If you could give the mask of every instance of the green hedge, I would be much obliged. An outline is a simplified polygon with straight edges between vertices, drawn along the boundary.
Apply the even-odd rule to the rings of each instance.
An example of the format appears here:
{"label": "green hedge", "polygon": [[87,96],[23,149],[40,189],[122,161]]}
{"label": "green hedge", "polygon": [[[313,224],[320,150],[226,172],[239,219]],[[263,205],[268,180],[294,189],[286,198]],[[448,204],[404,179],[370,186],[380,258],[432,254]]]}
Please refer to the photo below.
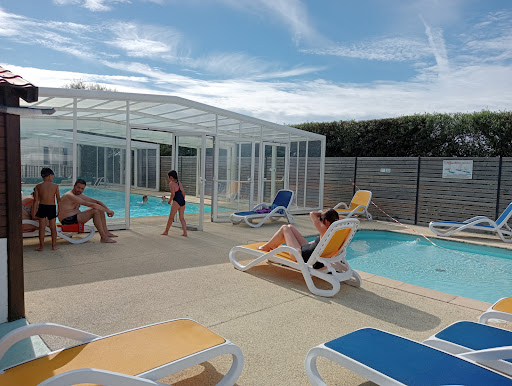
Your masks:
{"label": "green hedge", "polygon": [[327,140],[326,145],[326,155],[332,157],[354,156],[399,157],[419,156],[442,157],[462,156],[475,157],[512,156],[512,112],[498,112],[482,111],[473,113],[433,114],[419,114],[385,119],[361,121],[319,122],[305,123],[293,126],[300,129],[325,135]]}

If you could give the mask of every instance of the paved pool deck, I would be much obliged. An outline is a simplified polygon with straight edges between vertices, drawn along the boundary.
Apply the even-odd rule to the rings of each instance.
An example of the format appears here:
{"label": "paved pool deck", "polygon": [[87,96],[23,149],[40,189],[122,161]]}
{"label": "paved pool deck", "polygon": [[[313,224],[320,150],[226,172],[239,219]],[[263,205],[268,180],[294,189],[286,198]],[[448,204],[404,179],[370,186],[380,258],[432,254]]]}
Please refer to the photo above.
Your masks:
{"label": "paved pool deck", "polygon": [[[54,322],[104,335],[152,323],[178,318],[192,318],[240,346],[244,354],[245,366],[237,385],[309,385],[304,369],[304,360],[309,348],[362,327],[376,327],[420,341],[457,320],[475,320],[490,304],[423,288],[362,272],[363,283],[360,289],[343,284],[340,292],[332,298],[317,297],[308,291],[300,273],[279,266],[263,263],[246,272],[236,271],[227,258],[232,246],[268,239],[284,222],[279,221],[254,229],[242,224],[234,226],[229,223],[206,223],[204,232],[190,231],[188,238],[181,237],[181,228],[173,227],[168,237],[160,236],[167,217],[133,218],[130,230],[118,231],[118,244],[101,244],[98,235],[84,245],[72,245],[62,240],[58,242],[59,251],[36,252],[37,239],[24,239],[26,317],[29,323]],[[165,379],[164,382],[180,386],[216,384],[230,365],[230,357],[221,357]],[[319,370],[329,385],[368,385],[367,381],[354,373],[324,360],[318,360]],[[390,230],[412,233],[411,229],[432,236],[428,228],[408,225],[409,229],[394,223],[362,220],[360,228]],[[468,242],[472,241],[512,249],[496,237],[462,234],[450,239]],[[304,235],[316,234],[308,216],[296,216],[296,225]],[[56,349],[69,342],[61,338],[43,337],[48,348]]]}

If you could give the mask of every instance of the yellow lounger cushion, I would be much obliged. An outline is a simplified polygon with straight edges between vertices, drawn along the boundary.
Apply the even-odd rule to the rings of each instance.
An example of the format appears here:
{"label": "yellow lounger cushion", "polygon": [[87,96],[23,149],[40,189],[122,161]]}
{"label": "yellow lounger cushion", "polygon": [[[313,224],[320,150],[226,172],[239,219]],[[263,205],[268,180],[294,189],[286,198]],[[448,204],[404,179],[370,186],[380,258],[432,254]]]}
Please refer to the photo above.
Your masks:
{"label": "yellow lounger cushion", "polygon": [[509,298],[505,298],[498,302],[493,306],[493,310],[498,311],[510,313],[512,314],[512,297],[507,297]]}
{"label": "yellow lounger cushion", "polygon": [[36,385],[52,376],[76,369],[87,368],[95,368],[132,375],[136,375],[184,357],[224,343],[224,339],[210,330],[191,320],[175,320],[169,322],[153,325],[103,338],[63,350],[7,369],[4,374],[0,374],[0,386],[7,386],[20,385],[29,386]]}
{"label": "yellow lounger cushion", "polygon": [[[265,242],[259,242],[257,243],[243,245],[243,247],[250,249],[262,251],[260,252],[264,253],[264,251],[259,250],[258,247],[265,244]],[[276,256],[293,261],[295,261],[295,258],[292,258],[290,254],[287,252],[282,252],[277,254],[276,255]]]}

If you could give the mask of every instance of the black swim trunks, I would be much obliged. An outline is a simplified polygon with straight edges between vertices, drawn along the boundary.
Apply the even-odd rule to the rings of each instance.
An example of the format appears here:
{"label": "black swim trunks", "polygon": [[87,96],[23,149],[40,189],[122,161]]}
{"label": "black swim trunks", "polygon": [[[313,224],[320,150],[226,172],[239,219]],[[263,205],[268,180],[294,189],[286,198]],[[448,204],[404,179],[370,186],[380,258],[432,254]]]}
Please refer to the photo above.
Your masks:
{"label": "black swim trunks", "polygon": [[51,205],[39,204],[38,210],[36,214],[37,217],[42,218],[48,218],[48,220],[52,220],[52,219],[56,218],[56,205]]}
{"label": "black swim trunks", "polygon": [[65,225],[69,225],[78,224],[77,214],[67,217],[61,221],[61,224]]}

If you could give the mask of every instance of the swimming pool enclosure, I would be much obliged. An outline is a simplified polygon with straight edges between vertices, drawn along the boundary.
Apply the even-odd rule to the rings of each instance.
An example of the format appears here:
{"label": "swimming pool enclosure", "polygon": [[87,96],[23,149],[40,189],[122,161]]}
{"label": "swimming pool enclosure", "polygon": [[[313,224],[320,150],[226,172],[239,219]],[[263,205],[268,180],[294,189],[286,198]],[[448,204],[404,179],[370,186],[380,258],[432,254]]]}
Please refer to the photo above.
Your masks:
{"label": "swimming pool enclosure", "polygon": [[[323,208],[323,195],[325,144],[324,136],[269,122],[178,97],[70,89],[39,88],[39,101],[31,104],[23,103],[25,107],[41,109],[56,109],[52,115],[24,114],[21,120],[21,150],[22,180],[27,184],[40,182],[40,171],[43,166],[51,167],[55,173],[55,182],[71,186],[77,178],[85,179],[88,185],[125,192],[125,219],[109,219],[109,225],[114,229],[130,228],[129,193],[135,191],[155,195],[167,185],[167,170],[176,169],[184,186],[188,200],[200,204],[200,214],[187,216],[187,221],[193,228],[202,229],[204,220],[204,204],[211,205],[211,220],[226,221],[230,213],[249,209],[259,202],[271,202],[279,189],[292,189],[295,194],[292,210],[297,213]],[[163,146],[171,151],[171,156],[162,157]]]}

